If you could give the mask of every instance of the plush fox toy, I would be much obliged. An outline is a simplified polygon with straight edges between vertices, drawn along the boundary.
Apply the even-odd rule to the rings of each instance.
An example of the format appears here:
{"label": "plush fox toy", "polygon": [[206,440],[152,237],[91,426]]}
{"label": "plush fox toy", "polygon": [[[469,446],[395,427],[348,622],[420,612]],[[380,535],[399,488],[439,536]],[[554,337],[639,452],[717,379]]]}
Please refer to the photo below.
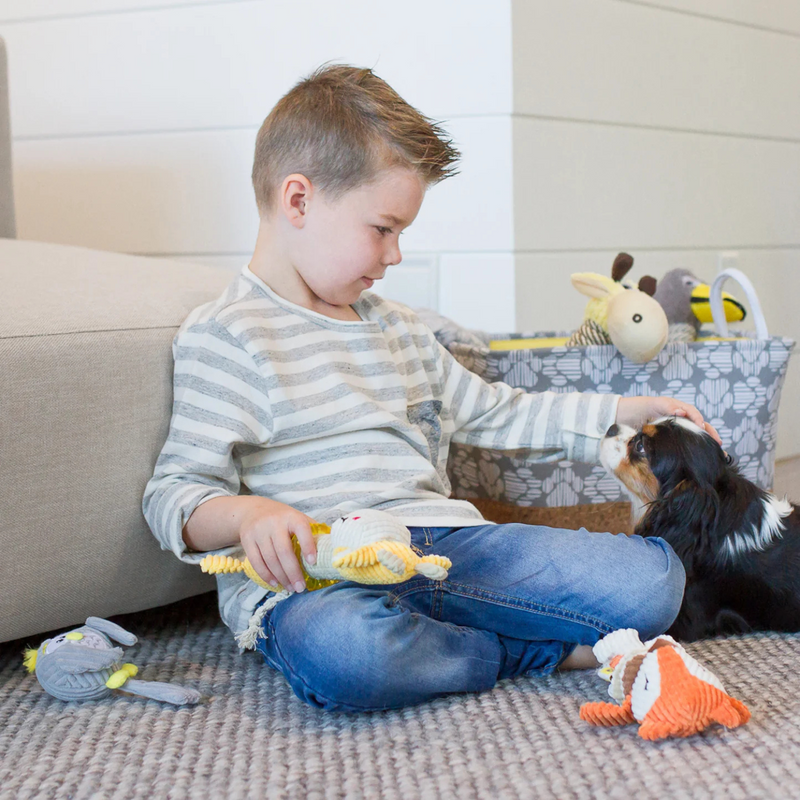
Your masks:
{"label": "plush fox toy", "polygon": [[718,678],[694,659],[671,637],[664,635],[643,644],[634,629],[622,629],[613,632],[598,642],[592,650],[603,666],[598,673],[610,682],[609,695],[622,705],[601,702],[584,704],[580,710],[580,718],[594,725],[611,726],[640,722],[639,737],[654,740],[670,737],[684,737],[700,732],[714,722],[729,728],[739,727],[750,719],[750,713],[744,704],[728,695]]}

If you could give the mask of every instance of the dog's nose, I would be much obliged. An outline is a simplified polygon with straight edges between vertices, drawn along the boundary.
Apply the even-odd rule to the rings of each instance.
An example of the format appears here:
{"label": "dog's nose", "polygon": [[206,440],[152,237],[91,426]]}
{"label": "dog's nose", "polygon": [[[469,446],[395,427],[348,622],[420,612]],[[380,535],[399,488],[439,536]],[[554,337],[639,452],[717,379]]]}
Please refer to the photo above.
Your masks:
{"label": "dog's nose", "polygon": [[606,437],[616,437],[619,433],[619,427],[616,423],[611,425],[608,429],[606,433]]}

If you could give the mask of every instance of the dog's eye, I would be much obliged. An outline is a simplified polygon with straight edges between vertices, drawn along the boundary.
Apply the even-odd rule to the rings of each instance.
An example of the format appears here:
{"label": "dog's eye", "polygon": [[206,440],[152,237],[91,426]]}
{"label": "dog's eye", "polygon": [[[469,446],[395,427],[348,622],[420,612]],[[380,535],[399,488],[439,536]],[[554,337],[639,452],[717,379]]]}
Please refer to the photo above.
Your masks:
{"label": "dog's eye", "polygon": [[643,439],[640,438],[636,441],[635,446],[635,451],[641,455],[645,455],[645,448]]}

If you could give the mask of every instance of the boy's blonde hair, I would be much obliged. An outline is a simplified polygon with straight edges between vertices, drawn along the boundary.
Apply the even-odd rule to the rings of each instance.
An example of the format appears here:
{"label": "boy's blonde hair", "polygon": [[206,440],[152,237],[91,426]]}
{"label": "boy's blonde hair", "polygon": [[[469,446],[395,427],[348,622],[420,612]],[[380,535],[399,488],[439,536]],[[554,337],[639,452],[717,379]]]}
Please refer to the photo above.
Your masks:
{"label": "boy's blonde hair", "polygon": [[343,65],[324,65],[297,84],[277,103],[263,123],[257,136],[252,176],[257,204],[262,217],[269,215],[274,208],[276,191],[287,174],[300,173],[334,201],[348,191],[370,182],[384,169],[396,166],[411,168],[429,186],[455,174],[460,154],[440,127],[408,104],[384,81],[369,69]]}

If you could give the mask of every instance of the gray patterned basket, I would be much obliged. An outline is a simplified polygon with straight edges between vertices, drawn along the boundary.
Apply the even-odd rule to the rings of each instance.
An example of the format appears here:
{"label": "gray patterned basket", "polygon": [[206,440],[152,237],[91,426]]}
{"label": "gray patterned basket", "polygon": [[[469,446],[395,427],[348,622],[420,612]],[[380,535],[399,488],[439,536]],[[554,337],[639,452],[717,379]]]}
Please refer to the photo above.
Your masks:
{"label": "gray patterned basket", "polygon": [[[742,272],[732,269],[719,273],[711,289],[711,305],[719,337],[728,336],[721,300],[722,284],[731,277],[745,289],[757,331],[734,340],[667,344],[655,359],[639,365],[624,358],[613,345],[570,347],[561,346],[502,351],[457,342],[449,335],[448,348],[458,361],[490,382],[500,381],[532,391],[616,393],[625,396],[672,396],[695,405],[718,430],[726,450],[733,456],[744,475],[767,490],[773,483],[778,405],[788,363],[795,342],[788,338],[770,336],[753,286]],[[448,464],[448,472],[455,498],[486,498],[524,506],[565,506],[627,500],[618,483],[600,467],[561,460],[533,464],[506,454],[453,443]],[[536,338],[568,335],[561,332],[493,334],[490,339]]]}

